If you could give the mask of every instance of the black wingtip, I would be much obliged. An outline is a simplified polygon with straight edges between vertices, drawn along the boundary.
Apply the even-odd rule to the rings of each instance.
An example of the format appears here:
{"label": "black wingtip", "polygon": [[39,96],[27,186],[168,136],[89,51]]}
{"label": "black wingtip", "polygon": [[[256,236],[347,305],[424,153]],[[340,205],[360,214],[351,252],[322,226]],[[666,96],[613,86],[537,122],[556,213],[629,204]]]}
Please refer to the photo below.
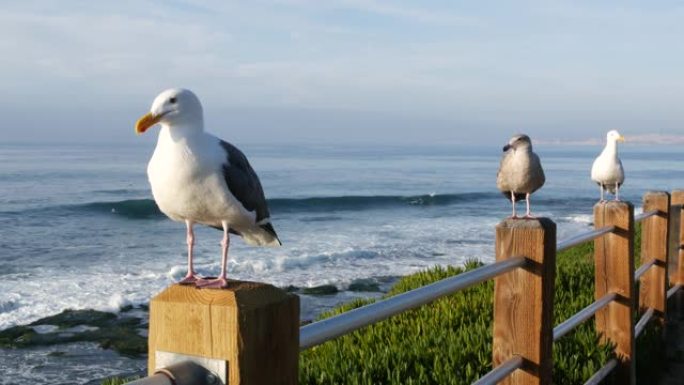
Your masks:
{"label": "black wingtip", "polygon": [[260,227],[275,237],[279,244],[280,245],[282,245],[282,243],[279,238],[275,230],[270,222],[260,225]]}

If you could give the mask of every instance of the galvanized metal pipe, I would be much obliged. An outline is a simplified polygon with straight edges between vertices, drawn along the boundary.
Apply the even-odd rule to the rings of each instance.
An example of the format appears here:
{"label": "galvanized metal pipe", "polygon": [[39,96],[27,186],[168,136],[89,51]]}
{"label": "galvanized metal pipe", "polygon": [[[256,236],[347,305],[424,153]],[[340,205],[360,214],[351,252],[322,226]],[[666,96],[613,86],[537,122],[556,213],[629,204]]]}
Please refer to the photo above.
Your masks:
{"label": "galvanized metal pipe", "polygon": [[583,233],[570,237],[570,238],[560,242],[558,242],[556,248],[558,253],[562,251],[583,243],[590,241],[615,230],[615,226],[607,226],[595,230]]}
{"label": "galvanized metal pipe", "polygon": [[657,215],[660,212],[657,210],[652,210],[650,211],[641,213],[641,214],[635,216],[634,219],[635,222],[640,222],[649,217]]}
{"label": "galvanized metal pipe", "polygon": [[649,308],[643,315],[639,320],[635,326],[635,338],[639,336],[643,331],[648,323],[650,321],[654,314],[654,310],[653,308]]}
{"label": "galvanized metal pipe", "polygon": [[154,375],[140,379],[127,383],[127,385],[220,385],[221,381],[218,377],[202,366],[194,362],[188,361],[183,361],[157,370]]}
{"label": "galvanized metal pipe", "polygon": [[635,276],[634,278],[635,282],[638,282],[642,275],[647,271],[656,263],[656,259],[652,259],[645,263],[638,268],[635,272]]}
{"label": "galvanized metal pipe", "polygon": [[358,308],[333,317],[309,324],[300,328],[300,350],[304,350],[369,325],[376,323],[389,317],[431,302],[442,297],[464,289],[525,265],[526,261],[525,257],[516,257],[484,266],[392,297],[387,299]]}
{"label": "galvanized metal pipe", "polygon": [[159,373],[148,377],[143,378],[130,382],[129,382],[124,385],[174,385],[172,381],[168,376],[164,374]]}
{"label": "galvanized metal pipe", "polygon": [[553,330],[553,341],[555,341],[562,337],[571,331],[576,327],[588,319],[595,315],[596,312],[606,306],[618,296],[612,292],[605,295],[601,298],[583,309],[568,319],[557,326]]}
{"label": "galvanized metal pipe", "polygon": [[588,380],[583,385],[597,385],[601,383],[610,373],[617,365],[618,361],[614,358],[610,360],[600,369]]}
{"label": "galvanized metal pipe", "polygon": [[682,289],[683,285],[681,284],[676,284],[667,291],[667,297],[668,299],[673,295],[679,290]]}
{"label": "galvanized metal pipe", "polygon": [[518,356],[514,356],[489,372],[482,377],[471,385],[496,385],[505,378],[516,370],[522,367],[523,363],[522,357]]}

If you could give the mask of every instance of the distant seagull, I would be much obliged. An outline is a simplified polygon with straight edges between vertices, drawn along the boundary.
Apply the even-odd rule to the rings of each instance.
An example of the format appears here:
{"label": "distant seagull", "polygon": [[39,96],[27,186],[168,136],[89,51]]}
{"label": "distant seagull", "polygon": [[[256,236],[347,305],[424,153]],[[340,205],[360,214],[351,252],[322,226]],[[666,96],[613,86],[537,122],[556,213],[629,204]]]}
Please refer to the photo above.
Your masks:
{"label": "distant seagull", "polygon": [[[229,233],[240,235],[248,244],[257,245],[277,246],[281,244],[269,218],[269,212],[260,181],[243,153],[233,145],[203,131],[203,109],[197,96],[187,89],[169,89],[161,93],[154,99],[149,113],[140,118],[136,124],[136,131],[139,135],[158,122],[161,126],[156,148],[148,165],[148,176],[154,198],[161,211],[173,220],[185,222],[187,230],[188,262],[188,274],[179,282],[184,283],[195,283],[198,287],[221,288],[227,286],[226,269],[229,244]],[[193,267],[194,225],[198,223],[223,230],[221,269],[219,278],[214,279],[203,279],[196,274]]]}
{"label": "distant seagull", "polygon": [[527,135],[521,134],[512,137],[506,146],[503,147],[504,154],[502,156],[497,176],[497,187],[503,194],[511,200],[512,206],[512,218],[517,218],[515,207],[515,202],[524,199],[526,200],[526,213],[525,218],[533,218],[530,211],[530,195],[543,186],[545,182],[545,176],[538,156],[532,150],[531,140]]}
{"label": "distant seagull", "polygon": [[619,189],[625,180],[624,171],[621,161],[618,156],[617,142],[625,142],[624,137],[616,130],[612,130],[607,133],[607,142],[605,147],[601,153],[594,161],[591,171],[591,179],[599,185],[600,191],[600,201],[604,202],[604,191],[608,191],[615,195],[615,200],[619,200]]}

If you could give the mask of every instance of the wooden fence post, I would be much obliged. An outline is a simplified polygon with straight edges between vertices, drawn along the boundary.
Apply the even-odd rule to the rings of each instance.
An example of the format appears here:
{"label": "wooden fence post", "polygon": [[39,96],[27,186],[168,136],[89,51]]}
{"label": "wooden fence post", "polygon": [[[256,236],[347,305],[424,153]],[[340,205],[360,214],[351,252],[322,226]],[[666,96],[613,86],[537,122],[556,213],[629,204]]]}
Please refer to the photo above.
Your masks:
{"label": "wooden fence post", "polygon": [[[684,210],[678,210],[673,214],[679,216],[679,233],[674,235],[676,240],[675,244],[677,249],[671,251],[675,259],[674,268],[670,270],[670,281],[672,285],[680,284],[684,284]],[[671,197],[671,205],[684,205],[684,190],[673,190]]]}
{"label": "wooden fence post", "polygon": [[496,226],[496,260],[501,261],[509,258],[522,256],[528,258],[526,267],[518,269],[495,278],[493,349],[493,363],[496,367],[516,354],[524,359],[523,369],[516,371],[499,384],[516,385],[551,384],[552,378],[553,310],[556,246],[556,224],[547,218],[537,219],[506,219]]}
{"label": "wooden fence post", "polygon": [[635,384],[635,360],[634,315],[635,307],[634,296],[635,292],[634,273],[634,223],[633,206],[630,202],[614,201],[596,203],[594,207],[594,221],[596,229],[608,226],[616,226],[614,231],[596,239],[594,244],[595,270],[595,299],[599,299],[609,293],[613,292],[617,294],[617,299],[595,314],[596,330],[602,334],[602,338],[615,344],[615,351],[620,364],[616,369],[616,384]]}
{"label": "wooden fence post", "polygon": [[225,384],[236,385],[269,385],[273,384],[296,385],[298,380],[299,336],[299,297],[267,284],[253,282],[229,281],[229,287],[219,290],[201,289],[188,285],[172,285],[152,299],[150,306],[150,319],[148,345],[148,371],[151,376],[157,368],[179,358],[192,360],[213,368],[217,371],[225,373]]}
{"label": "wooden fence post", "polygon": [[642,223],[641,254],[641,264],[655,260],[655,264],[640,278],[640,285],[639,304],[642,309],[654,308],[654,314],[662,324],[665,320],[667,298],[666,293],[667,289],[669,236],[669,220],[670,194],[660,191],[656,192],[652,191],[645,194],[643,200],[643,212],[657,210],[659,214],[645,219]]}

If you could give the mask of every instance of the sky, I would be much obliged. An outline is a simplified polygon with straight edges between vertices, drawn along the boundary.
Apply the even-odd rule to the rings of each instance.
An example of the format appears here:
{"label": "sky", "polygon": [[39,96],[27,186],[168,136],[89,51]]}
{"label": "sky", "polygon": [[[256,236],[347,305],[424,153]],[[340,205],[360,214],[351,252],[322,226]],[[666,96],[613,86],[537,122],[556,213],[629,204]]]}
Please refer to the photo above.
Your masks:
{"label": "sky", "polygon": [[134,121],[148,110],[155,95],[170,86],[193,89],[204,105],[206,129],[232,142],[309,143],[463,143],[504,142],[513,133],[524,132],[540,140],[602,138],[607,130],[617,128],[625,134],[684,134],[684,49],[684,4],[672,1],[499,1],[261,0],[243,1],[41,1],[2,1],[0,13],[0,142],[135,142],[155,140],[152,134],[138,139],[133,132]]}

